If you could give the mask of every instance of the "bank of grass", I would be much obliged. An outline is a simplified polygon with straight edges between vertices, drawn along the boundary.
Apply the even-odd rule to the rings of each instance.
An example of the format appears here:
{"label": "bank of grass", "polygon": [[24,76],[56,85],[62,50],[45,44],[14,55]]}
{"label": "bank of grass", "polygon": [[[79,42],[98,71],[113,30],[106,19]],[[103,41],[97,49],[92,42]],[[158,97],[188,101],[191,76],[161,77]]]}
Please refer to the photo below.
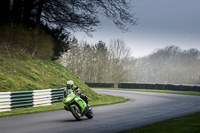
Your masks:
{"label": "bank of grass", "polygon": [[132,129],[132,130],[123,131],[123,133],[200,133],[200,112],[198,113],[197,113],[183,117],[178,118],[162,122],[161,122],[146,126]]}
{"label": "bank of grass", "polygon": [[[25,108],[17,109],[11,111],[3,112],[0,113],[0,117],[11,116],[16,115],[29,114],[43,112],[54,111],[59,110],[63,110],[64,104],[60,102],[61,103],[59,103],[52,105],[36,107],[29,107]],[[89,103],[92,107],[96,106],[112,104],[124,102],[128,101],[129,100],[122,97],[118,97],[107,95],[100,95],[99,94],[98,99],[94,100],[90,100]]]}
{"label": "bank of grass", "polygon": [[57,89],[65,87],[66,85],[67,80],[73,80],[76,86],[77,84],[81,90],[81,91],[93,100],[98,100],[99,94],[95,93],[94,91],[78,78],[71,73],[67,68],[54,61],[52,61],[48,59],[36,59],[32,58],[28,55],[19,55],[16,57],[8,57],[7,53],[0,50],[0,92],[4,92],[11,91],[9,92],[20,91],[27,91],[34,90],[49,89],[49,88],[53,89],[57,88]]}

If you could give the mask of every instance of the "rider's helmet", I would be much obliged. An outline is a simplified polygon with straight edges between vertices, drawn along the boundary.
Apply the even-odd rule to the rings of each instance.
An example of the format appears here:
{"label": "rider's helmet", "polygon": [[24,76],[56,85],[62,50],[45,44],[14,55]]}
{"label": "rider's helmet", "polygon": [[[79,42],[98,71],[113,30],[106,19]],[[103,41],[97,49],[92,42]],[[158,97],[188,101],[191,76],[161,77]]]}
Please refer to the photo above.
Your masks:
{"label": "rider's helmet", "polygon": [[72,80],[68,80],[70,81],[67,81],[67,89],[71,89],[72,88],[74,84]]}

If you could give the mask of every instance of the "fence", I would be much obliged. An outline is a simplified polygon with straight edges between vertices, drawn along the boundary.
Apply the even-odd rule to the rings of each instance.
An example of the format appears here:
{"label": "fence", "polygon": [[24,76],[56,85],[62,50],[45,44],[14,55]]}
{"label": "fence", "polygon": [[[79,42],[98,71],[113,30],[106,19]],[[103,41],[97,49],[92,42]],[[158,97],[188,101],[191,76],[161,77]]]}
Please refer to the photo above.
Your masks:
{"label": "fence", "polygon": [[169,84],[149,84],[133,83],[119,83],[118,86],[118,88],[123,88],[138,89],[149,89],[164,90],[168,90],[183,91],[196,91],[200,92],[200,85],[185,85]]}
{"label": "fence", "polygon": [[90,87],[94,87],[107,88],[114,88],[114,83],[84,83],[86,84]]}
{"label": "fence", "polygon": [[62,88],[58,89],[51,89],[39,90],[27,91],[9,92],[0,92],[0,112],[9,111],[10,111],[13,109],[27,107],[36,107],[40,106],[51,105],[60,102],[60,100],[58,100],[58,97],[62,96],[65,88]]}
{"label": "fence", "polygon": [[[167,90],[184,91],[196,91],[200,92],[200,85],[184,85],[168,84],[153,84],[137,83],[119,83],[118,86],[118,88],[122,88],[137,89],[150,89],[163,90]],[[90,87],[97,87],[102,88],[100,87],[110,88],[114,88],[114,83],[85,83]]]}

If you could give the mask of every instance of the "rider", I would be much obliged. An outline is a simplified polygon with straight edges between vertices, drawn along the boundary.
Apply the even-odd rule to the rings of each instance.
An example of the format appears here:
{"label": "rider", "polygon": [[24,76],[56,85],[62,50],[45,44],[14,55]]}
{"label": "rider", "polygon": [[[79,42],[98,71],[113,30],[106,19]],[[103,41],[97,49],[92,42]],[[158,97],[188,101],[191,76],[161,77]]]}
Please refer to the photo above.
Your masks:
{"label": "rider", "polygon": [[88,97],[83,94],[82,93],[78,87],[79,86],[75,86],[73,81],[72,80],[68,80],[70,81],[67,81],[66,89],[64,91],[67,89],[72,89],[76,95],[80,95],[81,99],[82,99],[86,102],[88,109],[90,107],[88,103]]}

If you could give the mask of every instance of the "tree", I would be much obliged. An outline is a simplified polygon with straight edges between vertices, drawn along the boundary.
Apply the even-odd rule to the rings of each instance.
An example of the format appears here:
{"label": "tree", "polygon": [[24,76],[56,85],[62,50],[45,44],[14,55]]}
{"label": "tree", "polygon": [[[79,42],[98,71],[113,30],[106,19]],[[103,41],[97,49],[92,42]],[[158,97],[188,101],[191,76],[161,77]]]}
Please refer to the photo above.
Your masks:
{"label": "tree", "polygon": [[68,51],[70,49],[69,46],[71,43],[75,43],[77,41],[75,37],[71,38],[70,37],[70,33],[68,32],[63,32],[63,29],[61,28],[54,28],[50,29],[47,25],[42,25],[40,28],[45,30],[49,35],[51,35],[52,38],[54,43],[54,54],[52,58],[52,60],[56,60],[59,59],[59,58],[63,53]]}
{"label": "tree", "polygon": [[95,49],[94,54],[95,70],[95,74],[96,82],[103,82],[101,81],[106,80],[106,71],[107,59],[108,61],[107,57],[108,51],[106,45],[103,41],[99,41],[99,42],[95,44],[94,49]]}
{"label": "tree", "polygon": [[23,16],[23,20],[22,20],[24,24],[31,25],[31,19],[33,19],[33,15],[32,12],[34,0],[24,0],[24,5]]}
{"label": "tree", "polygon": [[14,0],[13,2],[12,17],[13,21],[17,23],[21,23],[22,19],[22,0]]}
{"label": "tree", "polygon": [[8,21],[10,14],[10,1],[8,0],[1,0],[0,3],[0,26],[2,23],[6,23]]}
{"label": "tree", "polygon": [[123,40],[117,39],[110,42],[112,43],[109,46],[109,51],[110,55],[109,59],[110,65],[110,77],[112,80],[112,82],[117,83],[115,84],[122,82],[126,82],[131,81],[132,77],[133,77],[131,73],[133,72],[134,66],[134,61],[130,56],[131,53],[130,48],[126,47],[125,42]]}
{"label": "tree", "polygon": [[[135,25],[137,20],[133,17],[135,16],[129,12],[131,8],[129,3],[125,0],[86,0],[47,0],[1,0],[1,16],[0,20],[2,21],[6,19],[6,16],[10,16],[12,19],[9,21],[16,23],[22,23],[28,25],[36,24],[38,25],[42,24],[46,24],[50,27],[63,27],[66,29],[77,31],[83,31],[87,33],[94,31],[96,26],[100,25],[101,22],[99,18],[101,14],[105,16],[109,19],[112,20],[117,27],[123,31],[127,31],[126,23],[127,24]],[[3,15],[3,13],[6,14],[7,15]]]}

